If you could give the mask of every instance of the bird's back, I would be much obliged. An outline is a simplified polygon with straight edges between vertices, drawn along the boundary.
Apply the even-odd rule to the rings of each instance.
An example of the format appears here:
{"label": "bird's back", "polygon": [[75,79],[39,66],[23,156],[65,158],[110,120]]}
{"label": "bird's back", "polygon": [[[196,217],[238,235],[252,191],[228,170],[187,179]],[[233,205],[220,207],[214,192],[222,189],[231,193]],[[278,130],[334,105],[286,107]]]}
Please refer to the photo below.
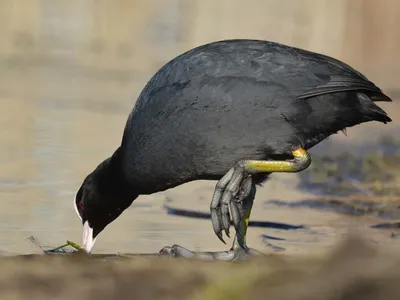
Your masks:
{"label": "bird's back", "polygon": [[386,114],[369,99],[390,101],[373,83],[344,63],[323,55],[271,42],[252,40],[230,40],[205,45],[184,53],[168,63],[155,74],[143,90],[127,122],[122,143],[126,176],[137,183],[143,179],[143,188],[162,190],[192,180],[204,178],[218,178],[240,159],[265,159],[273,155],[287,153],[294,144],[309,148],[329,135],[340,130],[369,120],[390,121]]}

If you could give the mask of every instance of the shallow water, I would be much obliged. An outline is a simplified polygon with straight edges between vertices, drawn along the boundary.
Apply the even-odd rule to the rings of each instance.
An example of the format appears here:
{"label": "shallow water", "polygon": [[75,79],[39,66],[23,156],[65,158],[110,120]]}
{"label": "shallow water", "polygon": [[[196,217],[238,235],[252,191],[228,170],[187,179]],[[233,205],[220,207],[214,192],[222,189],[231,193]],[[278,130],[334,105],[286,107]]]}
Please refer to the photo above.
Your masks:
{"label": "shallow water", "polygon": [[[27,239],[33,234],[46,244],[56,246],[68,239],[80,243],[81,225],[72,205],[73,198],[84,177],[113,152],[119,144],[127,116],[138,94],[154,70],[138,74],[120,71],[106,72],[90,69],[66,67],[48,64],[28,64],[12,65],[1,62],[0,67],[0,124],[2,128],[0,135],[0,158],[2,165],[0,169],[0,252],[5,253],[30,253],[38,251]],[[215,182],[195,182],[158,194],[140,197],[120,218],[113,223],[99,236],[94,252],[156,252],[164,246],[179,243],[191,249],[214,250],[224,250],[228,248],[215,237],[209,220],[192,219],[168,215],[163,206],[167,196],[175,207],[187,208],[207,212]],[[265,208],[264,201],[270,199],[289,201],[307,199],[313,195],[296,188],[296,175],[285,174],[276,176],[263,188],[259,189],[254,210],[254,220],[311,226],[309,231],[284,232],[278,229],[250,228],[248,240],[251,246],[262,251],[272,251],[265,241],[265,237],[274,237],[271,243],[286,249],[287,253],[302,253],[330,247],[342,232],[347,232],[349,227],[363,230],[370,227],[362,225],[378,221],[365,218],[356,219],[329,212],[283,207]],[[393,132],[388,126],[366,125],[364,131],[348,130],[349,140],[371,139],[372,131],[377,136],[386,130]],[[387,238],[391,234],[376,230],[372,237],[378,241]],[[342,136],[333,138],[341,141]]]}
{"label": "shallow water", "polygon": [[[119,143],[123,126],[133,100],[134,88],[129,91],[132,97],[127,97],[123,94],[127,89],[118,80],[98,80],[91,86],[87,77],[57,68],[41,68],[13,69],[7,72],[3,66],[0,81],[0,121],[2,126],[0,156],[3,165],[0,170],[1,216],[0,228],[2,232],[0,239],[1,248],[11,251],[25,251],[23,239],[31,234],[39,235],[53,243],[69,237],[78,239],[79,222],[72,208],[72,201],[75,192],[86,174],[111,153]],[[120,85],[118,91],[112,86]]]}

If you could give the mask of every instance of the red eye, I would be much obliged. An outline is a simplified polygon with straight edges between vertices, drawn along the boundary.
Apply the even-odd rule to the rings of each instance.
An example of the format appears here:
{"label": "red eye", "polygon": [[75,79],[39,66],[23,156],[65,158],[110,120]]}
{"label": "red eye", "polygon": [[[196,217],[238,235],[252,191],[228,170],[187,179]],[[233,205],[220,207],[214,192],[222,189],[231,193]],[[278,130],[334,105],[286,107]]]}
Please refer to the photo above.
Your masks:
{"label": "red eye", "polygon": [[79,209],[82,210],[84,209],[83,201],[81,201],[83,200],[79,201]]}

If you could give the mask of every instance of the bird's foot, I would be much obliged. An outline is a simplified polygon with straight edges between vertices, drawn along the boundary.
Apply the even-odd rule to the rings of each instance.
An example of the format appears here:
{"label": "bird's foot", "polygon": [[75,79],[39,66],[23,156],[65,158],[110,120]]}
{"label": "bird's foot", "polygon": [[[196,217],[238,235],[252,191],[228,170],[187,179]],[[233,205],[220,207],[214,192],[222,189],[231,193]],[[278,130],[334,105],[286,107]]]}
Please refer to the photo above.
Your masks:
{"label": "bird's foot", "polygon": [[174,244],[176,245],[171,246],[167,246],[160,250],[159,255],[162,256],[167,256],[173,258],[192,258],[209,261],[213,260],[222,261],[232,261],[245,260],[250,257],[255,256],[264,255],[264,254],[256,250],[249,248],[244,249],[240,247],[235,247],[228,251],[210,252],[197,252],[191,251],[181,246]]}
{"label": "bird's foot", "polygon": [[217,183],[211,203],[210,208],[212,225],[215,233],[220,240],[225,243],[222,234],[223,230],[229,238],[230,237],[229,228],[230,230],[231,220],[237,234],[245,235],[245,233],[240,231],[241,224],[245,218],[246,211],[243,200],[249,197],[254,200],[255,187],[253,191],[252,177],[245,174],[241,165],[242,164],[237,164]]}

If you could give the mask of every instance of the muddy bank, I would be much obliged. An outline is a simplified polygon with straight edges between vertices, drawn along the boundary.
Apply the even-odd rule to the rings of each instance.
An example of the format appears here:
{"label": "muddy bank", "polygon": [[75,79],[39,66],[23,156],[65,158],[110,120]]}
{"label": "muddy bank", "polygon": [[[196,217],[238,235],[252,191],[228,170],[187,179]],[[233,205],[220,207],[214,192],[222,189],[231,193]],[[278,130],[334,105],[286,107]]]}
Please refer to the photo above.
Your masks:
{"label": "muddy bank", "polygon": [[308,169],[299,173],[300,182],[298,187],[303,190],[311,191],[315,194],[321,195],[346,196],[357,194],[368,196],[395,196],[400,195],[400,140],[395,136],[384,136],[374,143],[358,145],[354,145],[350,148],[341,147],[340,143],[336,143],[335,147],[338,151],[332,151],[323,150],[315,151],[312,156],[312,163]]}
{"label": "muddy bank", "polygon": [[230,299],[302,299],[306,300],[317,299],[347,299],[351,300],[364,299],[397,299],[400,292],[400,257],[385,254],[358,239],[353,238],[337,247],[331,254],[298,259],[285,256],[271,255],[242,262],[231,263],[217,262],[206,262],[164,258],[150,259],[141,258],[129,259],[95,259],[82,255],[43,255],[27,257],[0,258],[0,268],[7,271],[0,274],[0,293],[3,299],[120,299]]}

